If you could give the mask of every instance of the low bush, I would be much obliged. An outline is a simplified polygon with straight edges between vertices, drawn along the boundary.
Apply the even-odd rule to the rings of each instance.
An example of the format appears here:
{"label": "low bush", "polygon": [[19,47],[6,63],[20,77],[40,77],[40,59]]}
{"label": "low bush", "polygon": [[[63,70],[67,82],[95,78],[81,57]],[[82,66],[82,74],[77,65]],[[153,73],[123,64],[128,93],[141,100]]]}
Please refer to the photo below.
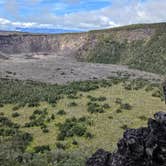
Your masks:
{"label": "low bush", "polygon": [[7,137],[12,136],[16,134],[16,130],[11,128],[0,128],[0,136]]}
{"label": "low bush", "polygon": [[78,105],[76,102],[71,102],[71,104],[70,102],[68,106],[70,107],[74,107]]}
{"label": "low bush", "polygon": [[49,146],[50,145],[44,145],[42,146],[36,146],[34,149],[36,154],[37,153],[44,153],[46,151],[50,151],[51,150]]}
{"label": "low bush", "polygon": [[4,106],[1,102],[0,104],[0,108],[4,107]]}
{"label": "low bush", "polygon": [[36,118],[37,117],[33,114],[28,118],[31,120],[35,120]]}
{"label": "low bush", "polygon": [[90,101],[95,102],[93,101],[97,101],[101,102],[106,100],[106,97],[102,96],[98,97],[94,97],[90,95],[89,95],[86,97],[90,99]]}
{"label": "low bush", "polygon": [[103,108],[103,107],[96,103],[88,102],[87,105],[88,106],[87,111],[91,113],[104,113],[105,112]]}
{"label": "low bush", "polygon": [[106,103],[105,103],[101,106],[105,109],[109,109],[110,107],[110,105]]}
{"label": "low bush", "polygon": [[113,117],[112,116],[108,116],[109,119],[113,119]]}
{"label": "low bush", "polygon": [[66,149],[66,145],[63,143],[58,142],[57,141],[56,146],[58,149],[62,149],[65,150]]}
{"label": "low bush", "polygon": [[12,117],[15,118],[21,115],[17,112],[13,112],[15,113],[12,113]]}
{"label": "low bush", "polygon": [[132,109],[132,107],[129,103],[125,103],[120,105],[121,109],[130,110]]}
{"label": "low bush", "polygon": [[124,83],[123,88],[124,86],[124,89],[128,90],[132,90],[133,88],[131,83]]}
{"label": "low bush", "polygon": [[123,111],[121,109],[117,109],[116,112],[117,113],[121,113]]}
{"label": "low bush", "polygon": [[67,113],[63,110],[59,110],[57,113],[57,115],[65,115]]}
{"label": "low bush", "polygon": [[34,101],[29,103],[28,102],[28,107],[36,107],[40,106],[39,102],[35,101],[37,102]]}
{"label": "low bush", "polygon": [[11,120],[4,116],[0,116],[0,125],[3,126],[4,126],[17,129],[20,127],[18,124],[12,122]]}
{"label": "low bush", "polygon": [[48,133],[49,131],[49,129],[47,128],[42,128],[42,132],[44,133]]}
{"label": "low bush", "polygon": [[11,109],[14,111],[21,109],[20,108],[20,106],[16,105],[18,106],[15,106]]}
{"label": "low bush", "polygon": [[98,97],[98,101],[105,101],[106,99],[107,98],[103,96],[99,96],[101,97]]}
{"label": "low bush", "polygon": [[78,142],[75,140],[73,140],[72,143],[74,145],[78,145]]}
{"label": "low bush", "polygon": [[41,110],[37,109],[33,112],[33,114],[37,114],[40,115],[44,112]]}
{"label": "low bush", "polygon": [[53,113],[51,116],[52,121],[53,120],[55,119],[55,115]]}
{"label": "low bush", "polygon": [[105,112],[103,108],[99,107],[95,107],[91,105],[89,106],[88,107],[87,111],[91,113],[104,113]]}
{"label": "low bush", "polygon": [[92,139],[94,136],[92,133],[88,132],[86,132],[85,137],[89,139]]}

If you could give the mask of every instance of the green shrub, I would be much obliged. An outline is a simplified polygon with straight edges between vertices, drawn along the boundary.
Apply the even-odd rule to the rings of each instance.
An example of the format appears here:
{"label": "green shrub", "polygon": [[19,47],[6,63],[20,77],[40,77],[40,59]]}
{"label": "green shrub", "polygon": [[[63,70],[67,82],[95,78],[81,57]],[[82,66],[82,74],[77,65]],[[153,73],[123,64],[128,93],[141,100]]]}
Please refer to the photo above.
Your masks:
{"label": "green shrub", "polygon": [[34,149],[36,154],[37,153],[44,153],[46,151],[50,151],[51,150],[49,146],[50,145],[44,145],[42,146],[36,146]]}
{"label": "green shrub", "polygon": [[84,116],[80,118],[77,120],[80,122],[86,122],[87,121],[87,117]]}
{"label": "green shrub", "polygon": [[124,89],[128,90],[132,90],[132,88],[133,88],[131,83],[126,83],[122,86],[124,86]]}
{"label": "green shrub", "polygon": [[99,107],[94,107],[91,105],[89,106],[88,107],[87,111],[91,113],[104,113],[105,112],[103,108]]}
{"label": "green shrub", "polygon": [[108,116],[109,119],[113,119],[113,117],[112,116]]}
{"label": "green shrub", "polygon": [[47,128],[42,128],[42,132],[44,133],[48,133],[49,131],[49,129]]}
{"label": "green shrub", "polygon": [[94,136],[92,133],[88,132],[86,132],[85,137],[89,139],[92,139]]}
{"label": "green shrub", "polygon": [[53,120],[55,119],[55,115],[53,113],[51,116],[52,121]]}
{"label": "green shrub", "polygon": [[121,113],[123,111],[121,109],[117,109],[116,112],[117,113]]}
{"label": "green shrub", "polygon": [[35,120],[36,118],[35,114],[33,114],[28,118],[31,120]]}
{"label": "green shrub", "polygon": [[120,105],[121,109],[130,110],[132,109],[132,107],[129,103],[125,103]]}
{"label": "green shrub", "polygon": [[101,102],[106,100],[106,97],[102,96],[98,97],[94,97],[90,95],[88,95],[87,98],[91,99],[89,100],[93,102],[96,101],[100,101]]}
{"label": "green shrub", "polygon": [[101,95],[98,99],[98,101],[105,101],[106,99],[106,97],[102,96]]}
{"label": "green shrub", "polygon": [[71,104],[70,102],[68,106],[73,107],[77,106],[78,104],[75,102],[71,102]]}
{"label": "green shrub", "polygon": [[15,113],[12,113],[12,117],[15,118],[21,115],[17,112],[13,112]]}
{"label": "green shrub", "polygon": [[57,141],[56,146],[58,149],[62,149],[65,150],[66,149],[66,145],[63,143],[58,142]]}
{"label": "green shrub", "polygon": [[103,107],[96,103],[88,102],[87,105],[88,107],[87,111],[91,113],[104,113],[105,112],[103,108]]}
{"label": "green shrub", "polygon": [[105,103],[101,106],[105,109],[109,109],[110,107],[110,105],[106,103]]}
{"label": "green shrub", "polygon": [[33,139],[32,135],[26,132],[27,133],[23,133],[22,135],[22,139],[25,141],[23,142],[27,142],[27,143],[32,141]]}
{"label": "green shrub", "polygon": [[89,95],[86,97],[90,99],[90,101],[95,102],[93,101],[97,101],[97,98]]}
{"label": "green shrub", "polygon": [[11,109],[14,111],[19,110],[20,106],[16,105],[18,106],[15,106]]}
{"label": "green shrub", "polygon": [[39,102],[35,101],[37,102],[33,101],[35,102],[28,103],[28,107],[36,107],[40,106]]}
{"label": "green shrub", "polygon": [[57,113],[57,115],[66,115],[66,112],[63,110],[59,110]]}
{"label": "green shrub", "polygon": [[73,140],[72,143],[74,145],[78,145],[78,142],[75,140]]}
{"label": "green shrub", "polygon": [[33,114],[37,114],[40,115],[44,112],[41,110],[37,109],[33,112]]}

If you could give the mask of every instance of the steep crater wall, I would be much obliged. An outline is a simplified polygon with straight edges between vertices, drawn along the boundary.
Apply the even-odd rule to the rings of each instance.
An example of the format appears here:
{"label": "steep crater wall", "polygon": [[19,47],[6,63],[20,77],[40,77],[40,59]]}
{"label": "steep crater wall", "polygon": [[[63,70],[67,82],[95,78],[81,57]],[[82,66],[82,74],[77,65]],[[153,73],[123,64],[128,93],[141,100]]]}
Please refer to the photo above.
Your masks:
{"label": "steep crater wall", "polygon": [[97,46],[99,46],[96,44],[102,41],[100,40],[105,40],[105,38],[109,38],[109,40],[115,40],[119,42],[122,41],[126,40],[130,42],[130,41],[141,40],[146,40],[154,34],[154,29],[148,27],[146,28],[139,27],[135,29],[112,29],[97,31],[92,31],[84,33],[62,34],[53,35],[41,34],[20,33],[18,32],[0,32],[0,52],[7,54],[31,53],[38,52],[68,54],[73,54],[77,56],[77,58],[85,60],[87,55],[90,51],[91,50]]}
{"label": "steep crater wall", "polygon": [[52,53],[60,53],[67,54],[76,52],[80,47],[84,47],[82,46],[88,41],[89,35],[85,33],[86,34],[76,34],[56,35],[45,35],[25,34],[18,34],[0,35],[0,50],[2,53],[9,54],[29,53],[39,52]]}

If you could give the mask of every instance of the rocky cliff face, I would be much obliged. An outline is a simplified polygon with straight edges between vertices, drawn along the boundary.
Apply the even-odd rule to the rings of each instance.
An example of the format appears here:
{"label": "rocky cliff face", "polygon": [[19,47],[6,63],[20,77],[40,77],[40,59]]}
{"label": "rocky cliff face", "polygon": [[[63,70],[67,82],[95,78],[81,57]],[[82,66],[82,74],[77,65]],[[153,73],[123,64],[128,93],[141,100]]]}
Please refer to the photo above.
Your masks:
{"label": "rocky cliff face", "polygon": [[101,149],[96,152],[92,157],[87,160],[87,166],[165,166],[166,164],[166,113],[162,112],[161,112],[154,114],[154,119],[149,119],[147,128],[132,129],[128,129],[124,134],[123,138],[119,141],[118,146],[118,151],[112,154]]}
{"label": "rocky cliff face", "polygon": [[66,54],[75,55],[76,52],[79,57],[81,56],[85,56],[84,53],[89,51],[90,50],[95,47],[96,44],[100,41],[105,39],[105,37],[109,36],[113,40],[121,41],[124,40],[132,41],[137,40],[145,40],[152,36],[155,32],[155,28],[153,27],[141,27],[143,26],[136,28],[133,29],[132,27],[128,29],[124,28],[116,29],[112,29],[97,31],[93,31],[85,33],[63,34],[51,35],[23,33],[15,32],[0,32],[0,52],[2,52],[8,54],[12,54],[41,52],[45,53]]}
{"label": "rocky cliff face", "polygon": [[35,53],[39,52],[48,53],[60,53],[67,54],[76,52],[79,48],[83,47],[84,44],[88,42],[89,35],[85,33],[83,34],[76,34],[56,35],[44,35],[26,34],[18,33],[16,34],[0,34],[0,51],[7,54],[11,54],[28,53]]}

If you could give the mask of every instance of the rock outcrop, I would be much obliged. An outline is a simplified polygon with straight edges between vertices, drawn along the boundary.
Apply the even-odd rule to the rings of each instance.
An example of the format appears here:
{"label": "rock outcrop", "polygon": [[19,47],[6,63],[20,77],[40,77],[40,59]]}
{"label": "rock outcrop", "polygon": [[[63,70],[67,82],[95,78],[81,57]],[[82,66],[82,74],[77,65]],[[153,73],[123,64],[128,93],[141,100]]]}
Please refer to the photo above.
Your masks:
{"label": "rock outcrop", "polygon": [[78,49],[83,47],[88,41],[89,37],[87,33],[83,34],[76,34],[54,35],[34,34],[26,34],[19,33],[15,34],[0,34],[0,51],[7,54],[12,54],[31,53],[46,53],[51,54],[49,53],[60,54],[68,54],[72,53],[73,54],[78,51]]}
{"label": "rock outcrop", "polygon": [[110,153],[100,149],[90,158],[87,161],[86,165],[89,166],[166,166],[166,113],[162,112],[161,112],[154,114],[154,119],[149,119],[148,122],[148,127],[146,128],[132,129],[127,129],[124,134],[123,138],[119,141],[118,146],[118,150],[114,153]]}

